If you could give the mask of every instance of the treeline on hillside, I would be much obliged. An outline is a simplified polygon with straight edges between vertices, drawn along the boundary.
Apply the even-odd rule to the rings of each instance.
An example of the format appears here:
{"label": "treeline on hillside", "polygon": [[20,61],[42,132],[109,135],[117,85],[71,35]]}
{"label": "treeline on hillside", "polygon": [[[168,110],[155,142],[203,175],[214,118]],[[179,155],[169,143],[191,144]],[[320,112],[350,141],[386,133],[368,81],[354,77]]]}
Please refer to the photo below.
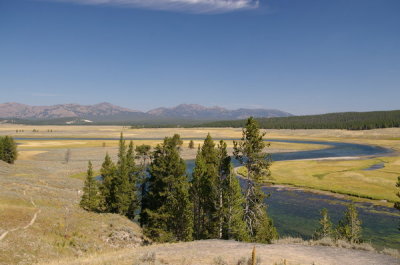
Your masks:
{"label": "treeline on hillside", "polygon": [[[233,155],[248,171],[241,185],[234,171],[231,159],[227,152],[227,144],[222,140],[215,144],[210,134],[206,138],[202,146],[198,148],[194,167],[191,177],[187,175],[185,162],[180,155],[183,142],[178,134],[165,138],[162,144],[157,145],[153,151],[149,145],[133,146],[132,141],[127,146],[121,133],[119,144],[118,160],[115,164],[107,153],[101,169],[102,182],[95,179],[90,160],[80,203],[81,207],[89,211],[115,213],[127,216],[131,220],[139,220],[145,234],[153,240],[159,242],[189,241],[203,239],[233,239],[238,241],[270,243],[279,236],[272,220],[267,213],[266,194],[262,191],[260,183],[270,176],[270,160],[264,151],[266,144],[263,140],[265,133],[261,132],[257,123],[253,118],[249,118],[246,123],[241,140],[234,142]],[[360,242],[361,228],[355,207],[350,205],[343,219],[334,228],[325,209],[321,214],[320,225],[316,231],[314,238],[331,237],[335,239],[345,239],[353,243]]]}
{"label": "treeline on hillside", "polygon": [[17,146],[14,140],[11,136],[7,136],[1,137],[0,135],[0,160],[4,161],[10,164],[14,163],[14,162],[17,158]]}
{"label": "treeline on hillside", "polygon": [[[337,129],[360,130],[364,130],[382,128],[400,127],[400,110],[396,110],[394,111],[355,112],[332,113],[319,115],[296,116],[269,118],[259,118],[255,119],[259,122],[261,128],[268,129]],[[246,121],[244,120],[233,120],[231,121],[217,121],[198,125],[201,127],[243,127]]]}

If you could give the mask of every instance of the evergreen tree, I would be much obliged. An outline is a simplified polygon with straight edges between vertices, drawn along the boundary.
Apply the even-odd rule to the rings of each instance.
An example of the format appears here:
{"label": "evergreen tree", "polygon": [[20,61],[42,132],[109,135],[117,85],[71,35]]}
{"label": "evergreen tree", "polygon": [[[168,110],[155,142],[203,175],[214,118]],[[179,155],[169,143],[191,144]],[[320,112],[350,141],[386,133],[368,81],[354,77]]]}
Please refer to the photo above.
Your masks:
{"label": "evergreen tree", "polygon": [[108,153],[107,153],[101,168],[102,184],[100,185],[101,199],[101,203],[103,211],[108,212],[113,212],[113,211],[116,207],[115,189],[114,185],[115,183],[114,179],[116,174],[116,167],[114,163],[112,161]]}
{"label": "evergreen tree", "polygon": [[205,230],[204,225],[205,215],[203,207],[205,203],[205,199],[206,195],[202,194],[202,189],[203,177],[206,173],[206,165],[202,155],[200,146],[199,145],[195,161],[195,166],[192,173],[191,190],[191,196],[193,205],[194,217],[194,235],[195,239],[205,238]]}
{"label": "evergreen tree", "polygon": [[3,161],[4,161],[4,150],[3,146],[4,142],[4,137],[1,137],[0,135],[0,160]]}
{"label": "evergreen tree", "polygon": [[192,140],[191,139],[188,146],[190,149],[194,149],[194,141]]}
{"label": "evergreen tree", "polygon": [[[140,203],[141,213],[146,208],[146,204],[145,197],[147,184],[149,176],[148,172],[147,171],[148,164],[151,158],[151,146],[149,145],[139,145],[141,146],[136,146],[136,159],[138,159],[140,164],[139,163],[138,172],[138,182],[140,186],[140,193],[138,197],[140,198]],[[142,220],[142,218],[140,218],[140,222],[141,226],[143,225]]]}
{"label": "evergreen tree", "polygon": [[192,239],[192,228],[193,222],[192,209],[192,205],[189,199],[189,187],[186,172],[186,166],[184,160],[180,157],[179,150],[182,142],[178,134],[171,137],[166,137],[163,143],[157,146],[153,153],[153,160],[150,165],[149,169],[150,177],[148,183],[147,191],[143,198],[146,202],[145,207],[141,214],[141,221],[143,225],[145,234],[152,238],[153,240],[161,242],[182,241],[188,241]]}
{"label": "evergreen tree", "polygon": [[232,165],[229,165],[230,169],[226,177],[222,180],[223,202],[223,206],[222,210],[223,222],[222,238],[227,239],[234,239],[240,241],[249,241],[249,235],[247,229],[246,223],[244,220],[244,210],[243,206],[245,201],[239,181],[239,179],[235,176],[234,171]]}
{"label": "evergreen tree", "polygon": [[138,208],[139,202],[138,200],[137,187],[138,168],[136,167],[135,160],[135,154],[134,150],[133,143],[134,142],[130,141],[128,149],[126,156],[126,160],[128,175],[129,184],[130,188],[129,191],[130,199],[129,197],[130,202],[128,210],[126,214],[128,218],[132,219],[133,220],[135,216],[135,212]]}
{"label": "evergreen tree", "polygon": [[219,207],[220,201],[219,190],[220,186],[218,173],[219,168],[218,151],[209,133],[208,134],[201,149],[198,152],[195,163],[192,180],[192,192],[193,200],[195,203],[195,232],[196,239],[219,238],[222,230]]}
{"label": "evergreen tree", "polygon": [[347,209],[343,218],[339,222],[338,228],[337,230],[339,238],[345,239],[351,243],[360,243],[362,230],[361,223],[361,222],[358,217],[358,213],[356,208],[354,204],[350,203],[347,207]]}
{"label": "evergreen tree", "polygon": [[221,139],[218,146],[218,155],[219,167],[218,172],[219,178],[218,185],[219,207],[218,205],[219,221],[219,238],[232,239],[240,241],[248,241],[248,233],[246,228],[246,224],[244,220],[244,199],[238,178],[235,176],[232,164],[231,163],[231,159],[227,152],[227,144]]}
{"label": "evergreen tree", "polygon": [[126,215],[130,206],[131,202],[131,191],[132,187],[129,181],[129,168],[127,158],[127,153],[125,141],[123,138],[122,132],[121,134],[119,144],[118,160],[116,168],[116,173],[114,179],[113,177],[114,182],[113,187],[114,188],[113,193],[115,197],[115,203],[113,208],[113,212],[118,213],[122,215]]}
{"label": "evergreen tree", "polygon": [[90,211],[97,211],[99,206],[100,201],[98,185],[97,182],[93,176],[93,170],[91,161],[89,161],[88,164],[88,168],[86,177],[83,190],[83,195],[80,202],[80,206],[84,209]]}
{"label": "evergreen tree", "polygon": [[270,165],[270,156],[264,152],[264,148],[268,145],[264,142],[263,137],[266,133],[261,133],[257,121],[250,117],[246,123],[241,141],[234,141],[234,156],[240,163],[246,167],[247,173],[245,187],[245,202],[244,217],[251,239],[262,242],[270,242],[278,236],[276,230],[267,214],[266,207],[264,203],[265,195],[262,191],[259,182],[270,175],[269,167]]}
{"label": "evergreen tree", "polygon": [[[395,202],[394,207],[398,210],[400,211],[400,201],[396,201],[398,202]],[[400,177],[399,175],[396,185],[396,187],[400,188]],[[400,198],[400,191],[398,191],[396,195]],[[400,230],[400,225],[398,229]]]}
{"label": "evergreen tree", "polygon": [[255,227],[256,227],[254,240],[255,242],[271,244],[273,240],[278,238],[278,234],[276,229],[271,218],[268,217],[265,206],[263,207],[264,209],[263,214],[260,214],[257,220]]}
{"label": "evergreen tree", "polygon": [[317,240],[320,239],[327,237],[331,237],[332,235],[332,224],[328,215],[328,212],[326,208],[324,208],[320,211],[321,217],[319,221],[319,226],[315,232],[313,236],[313,238]]}
{"label": "evergreen tree", "polygon": [[5,137],[0,137],[0,160],[2,160],[12,165],[17,158],[18,153],[17,152],[17,145],[14,140],[11,136],[3,136]]}

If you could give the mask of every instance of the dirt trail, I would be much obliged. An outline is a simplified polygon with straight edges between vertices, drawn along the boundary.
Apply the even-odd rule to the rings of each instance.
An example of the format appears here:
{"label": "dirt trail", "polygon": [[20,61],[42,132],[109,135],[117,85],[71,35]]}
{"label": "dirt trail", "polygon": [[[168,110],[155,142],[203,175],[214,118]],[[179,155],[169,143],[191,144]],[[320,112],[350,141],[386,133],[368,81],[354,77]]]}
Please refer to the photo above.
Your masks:
{"label": "dirt trail", "polygon": [[[41,211],[36,205],[32,199],[31,197],[31,203],[34,207],[38,209],[34,214],[32,218],[28,224],[22,227],[12,228],[14,229],[7,230],[0,235],[0,241],[1,241],[6,237],[8,233],[13,232],[19,230],[24,230],[28,228],[34,224],[36,220],[38,215]],[[24,190],[24,194],[25,196],[25,192]]]}

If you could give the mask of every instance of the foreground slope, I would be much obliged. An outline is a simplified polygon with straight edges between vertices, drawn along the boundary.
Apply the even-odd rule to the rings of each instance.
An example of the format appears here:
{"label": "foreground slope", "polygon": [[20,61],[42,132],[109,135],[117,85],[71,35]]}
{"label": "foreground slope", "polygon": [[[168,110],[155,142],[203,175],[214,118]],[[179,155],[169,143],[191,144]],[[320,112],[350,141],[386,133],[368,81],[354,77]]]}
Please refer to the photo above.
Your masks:
{"label": "foreground slope", "polygon": [[319,246],[308,246],[297,244],[274,244],[270,245],[260,244],[244,243],[232,241],[216,240],[204,240],[185,243],[155,245],[124,250],[74,259],[59,260],[49,263],[53,265],[57,264],[61,265],[67,264],[76,265],[84,264],[88,265],[103,264],[119,264],[123,265],[140,264],[172,264],[176,265],[181,264],[205,265],[216,264],[241,264],[237,261],[250,258],[253,246],[256,246],[256,254],[262,264],[341,264],[363,265],[374,264],[384,265],[387,264],[399,264],[400,260],[390,256],[368,251]]}

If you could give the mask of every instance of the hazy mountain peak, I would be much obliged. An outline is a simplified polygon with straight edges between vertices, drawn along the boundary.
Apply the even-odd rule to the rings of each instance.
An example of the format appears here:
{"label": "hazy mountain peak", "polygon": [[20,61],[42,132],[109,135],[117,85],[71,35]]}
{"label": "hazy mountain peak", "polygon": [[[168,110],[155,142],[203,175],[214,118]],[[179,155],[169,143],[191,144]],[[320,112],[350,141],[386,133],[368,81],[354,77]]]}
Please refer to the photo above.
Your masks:
{"label": "hazy mountain peak", "polygon": [[94,105],[66,104],[61,104],[49,106],[32,106],[11,102],[0,104],[0,118],[37,119],[44,119],[42,120],[65,118],[73,118],[86,119],[97,122],[110,121],[138,121],[167,119],[202,120],[224,120],[243,119],[250,116],[259,117],[272,117],[291,116],[291,114],[279,110],[259,109],[244,109],[230,110],[217,106],[207,107],[197,104],[182,104],[169,108],[163,107],[154,109],[147,112],[142,112],[114,105],[107,102],[102,102]]}
{"label": "hazy mountain peak", "polygon": [[211,120],[234,119],[239,119],[246,118],[250,116],[259,117],[271,117],[292,116],[292,114],[285,112],[277,110],[263,109],[244,109],[230,110],[218,106],[208,107],[203,106],[198,104],[181,104],[174,107],[169,108],[163,107],[154,109],[147,112],[149,114],[161,117],[176,118],[192,119],[201,120]]}

